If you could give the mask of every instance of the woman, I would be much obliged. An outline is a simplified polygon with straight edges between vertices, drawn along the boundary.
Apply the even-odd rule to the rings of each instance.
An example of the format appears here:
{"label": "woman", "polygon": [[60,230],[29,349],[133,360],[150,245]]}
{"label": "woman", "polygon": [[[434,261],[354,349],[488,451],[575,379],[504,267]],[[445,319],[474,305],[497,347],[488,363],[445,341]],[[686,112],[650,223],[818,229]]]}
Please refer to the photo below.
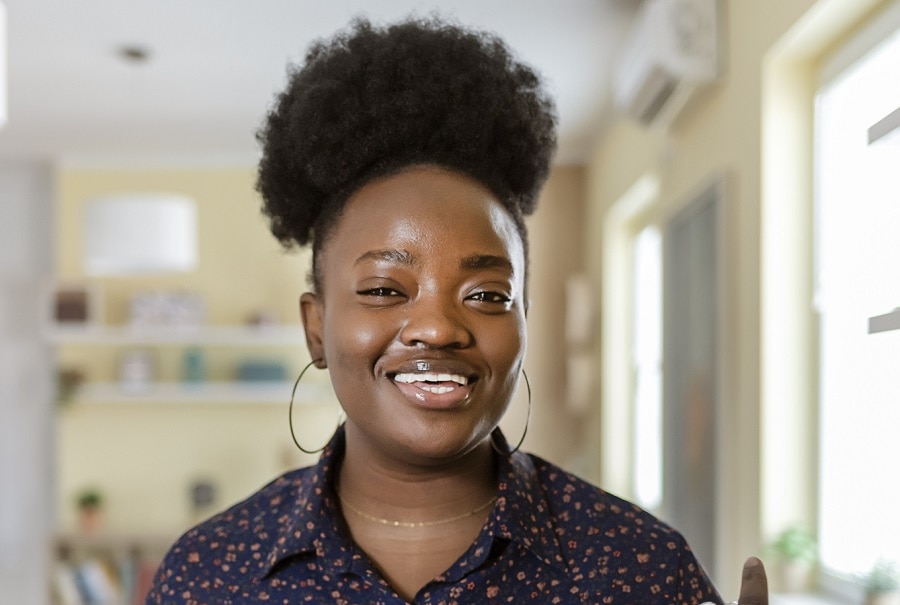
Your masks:
{"label": "woman", "polygon": [[[317,368],[327,368],[347,420],[330,441],[318,465],[288,473],[249,498],[185,534],[166,555],[148,603],[698,603],[721,600],[681,535],[645,512],[533,456],[512,450],[497,427],[519,382],[526,346],[528,241],[523,217],[533,211],[556,145],[554,108],[531,69],[515,61],[499,39],[431,21],[408,21],[382,30],[358,21],[352,29],[315,45],[280,97],[260,134],[263,150],[258,186],[274,235],[287,246],[312,245],[311,290],[299,302],[309,350]],[[746,583],[742,603],[765,603],[762,567],[749,567],[756,580]]]}

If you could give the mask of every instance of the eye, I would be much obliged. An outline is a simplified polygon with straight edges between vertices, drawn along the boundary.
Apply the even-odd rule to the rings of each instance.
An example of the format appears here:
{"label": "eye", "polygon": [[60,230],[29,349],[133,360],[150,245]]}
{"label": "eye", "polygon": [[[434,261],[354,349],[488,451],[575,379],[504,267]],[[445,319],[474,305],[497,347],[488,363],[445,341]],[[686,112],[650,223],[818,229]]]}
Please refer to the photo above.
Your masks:
{"label": "eye", "polygon": [[512,303],[512,298],[508,295],[503,293],[491,291],[482,291],[471,295],[467,299],[480,303],[501,306],[508,309]]}
{"label": "eye", "polygon": [[392,288],[386,287],[377,287],[374,288],[357,291],[357,294],[363,296],[368,296],[380,298],[396,297],[403,296],[400,292]]}

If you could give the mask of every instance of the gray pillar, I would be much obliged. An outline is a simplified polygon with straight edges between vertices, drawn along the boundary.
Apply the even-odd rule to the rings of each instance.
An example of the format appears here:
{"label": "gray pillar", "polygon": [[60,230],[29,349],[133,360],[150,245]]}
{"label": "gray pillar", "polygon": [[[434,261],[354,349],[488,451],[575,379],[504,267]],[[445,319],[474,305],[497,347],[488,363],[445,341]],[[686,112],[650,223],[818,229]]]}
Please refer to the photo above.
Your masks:
{"label": "gray pillar", "polygon": [[51,560],[49,546],[54,514],[54,415],[53,350],[40,334],[39,301],[43,287],[53,272],[53,233],[52,172],[49,166],[29,163],[0,163],[0,601],[5,603],[42,604],[48,601],[48,566]]}

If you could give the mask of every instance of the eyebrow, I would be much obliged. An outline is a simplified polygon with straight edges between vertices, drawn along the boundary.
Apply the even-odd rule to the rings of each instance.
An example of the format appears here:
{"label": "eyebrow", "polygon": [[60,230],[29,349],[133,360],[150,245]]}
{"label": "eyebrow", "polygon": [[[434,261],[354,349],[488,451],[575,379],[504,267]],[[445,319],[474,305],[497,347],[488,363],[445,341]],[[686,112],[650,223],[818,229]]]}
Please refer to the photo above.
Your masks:
{"label": "eyebrow", "polygon": [[385,261],[404,265],[411,266],[417,263],[417,258],[409,252],[404,250],[391,249],[369,250],[357,258],[354,264],[356,265],[366,261]]}
{"label": "eyebrow", "polygon": [[503,270],[511,274],[515,273],[514,268],[510,260],[506,257],[494,255],[471,255],[460,260],[460,267],[466,270],[499,269]]}
{"label": "eyebrow", "polygon": [[[459,263],[460,267],[465,270],[501,269],[511,274],[515,273],[512,262],[504,256],[481,254],[477,254],[462,258]],[[409,266],[418,265],[418,257],[405,250],[389,249],[370,250],[358,257],[354,264],[358,264],[368,261],[384,261]]]}

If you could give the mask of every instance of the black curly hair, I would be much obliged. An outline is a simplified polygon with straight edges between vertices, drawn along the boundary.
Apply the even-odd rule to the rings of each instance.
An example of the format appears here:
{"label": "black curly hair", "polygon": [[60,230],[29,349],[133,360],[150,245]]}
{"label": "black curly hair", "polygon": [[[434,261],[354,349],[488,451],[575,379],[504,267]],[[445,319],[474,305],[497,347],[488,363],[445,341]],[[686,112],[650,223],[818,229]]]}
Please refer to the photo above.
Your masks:
{"label": "black curly hair", "polygon": [[347,30],[312,45],[302,66],[289,68],[289,81],[257,135],[262,148],[257,187],[263,198],[263,211],[270,219],[271,231],[285,248],[313,243],[312,284],[319,291],[321,282],[316,260],[350,195],[371,180],[399,172],[413,165],[435,165],[464,174],[486,186],[513,216],[528,254],[524,217],[534,211],[556,147],[555,108],[534,70],[516,60],[503,41],[493,34],[469,30],[434,19],[412,19],[380,28],[363,19],[356,19]]}

